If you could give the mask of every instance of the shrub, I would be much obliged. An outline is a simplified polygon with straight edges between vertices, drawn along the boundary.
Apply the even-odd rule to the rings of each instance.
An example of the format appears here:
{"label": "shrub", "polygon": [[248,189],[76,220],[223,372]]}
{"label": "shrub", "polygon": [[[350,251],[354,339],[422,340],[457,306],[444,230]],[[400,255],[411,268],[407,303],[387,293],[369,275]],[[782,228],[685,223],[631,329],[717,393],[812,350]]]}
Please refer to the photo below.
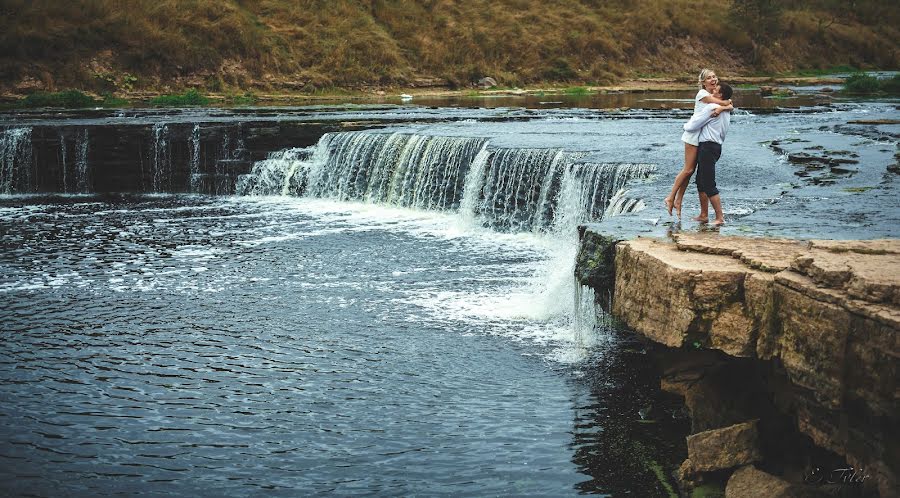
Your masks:
{"label": "shrub", "polygon": [[859,72],[851,75],[847,78],[844,84],[844,91],[853,94],[872,94],[878,92],[880,88],[880,85],[878,79],[865,73]]}
{"label": "shrub", "polygon": [[50,107],[81,108],[95,106],[98,103],[93,98],[76,90],[69,90],[67,91],[52,93],[39,92],[26,96],[21,102],[22,106],[27,107]]}
{"label": "shrub", "polygon": [[896,74],[892,78],[880,81],[880,87],[882,91],[891,95],[900,95],[900,74]]}
{"label": "shrub", "polygon": [[210,100],[195,89],[191,89],[183,94],[169,95],[161,95],[154,98],[149,102],[153,105],[164,106],[180,106],[207,105]]}

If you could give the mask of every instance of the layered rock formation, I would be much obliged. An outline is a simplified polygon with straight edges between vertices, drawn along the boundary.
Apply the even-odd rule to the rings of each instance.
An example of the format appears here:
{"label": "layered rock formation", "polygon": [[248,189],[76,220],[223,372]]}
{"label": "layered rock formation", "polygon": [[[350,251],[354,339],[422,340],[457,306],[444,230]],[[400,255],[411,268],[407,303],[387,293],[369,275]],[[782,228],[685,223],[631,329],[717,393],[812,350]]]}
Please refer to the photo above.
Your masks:
{"label": "layered rock formation", "polygon": [[[698,233],[674,235],[674,241],[639,239],[615,244],[614,278],[604,266],[599,281],[615,281],[612,314],[633,330],[654,341],[673,348],[722,351],[732,361],[750,362],[765,377],[781,377],[788,392],[777,394],[765,386],[771,404],[793,421],[795,429],[809,437],[814,444],[842,456],[855,468],[864,469],[882,496],[892,496],[897,484],[898,452],[897,382],[900,345],[900,241],[810,241],[741,238]],[[575,273],[584,281],[590,281],[589,260],[608,261],[611,240],[589,232],[583,239],[593,250],[583,250]],[[692,412],[702,410],[701,404],[690,402],[703,383],[669,381],[669,388],[684,395]],[[742,389],[739,380],[729,388]],[[739,398],[746,393],[734,392],[732,397]],[[727,423],[738,423],[734,416]]]}

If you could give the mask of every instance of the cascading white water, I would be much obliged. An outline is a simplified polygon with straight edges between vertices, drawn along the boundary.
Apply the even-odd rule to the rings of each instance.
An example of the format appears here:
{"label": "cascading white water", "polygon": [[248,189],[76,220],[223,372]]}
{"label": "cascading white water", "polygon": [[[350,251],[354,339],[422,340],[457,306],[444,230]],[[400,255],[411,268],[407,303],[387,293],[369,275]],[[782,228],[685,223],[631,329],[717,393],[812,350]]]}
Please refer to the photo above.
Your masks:
{"label": "cascading white water", "polygon": [[89,145],[89,136],[88,129],[86,128],[76,135],[75,151],[76,155],[75,159],[76,185],[77,192],[84,193],[91,191],[91,182],[89,165],[88,161]]}
{"label": "cascading white water", "polygon": [[31,138],[32,128],[28,128],[15,128],[3,130],[0,134],[0,193],[8,194],[33,191],[32,176],[32,147]]}
{"label": "cascading white water", "polygon": [[461,200],[466,173],[476,156],[486,143],[485,139],[475,138],[440,137],[404,134],[364,133],[330,133],[321,138],[312,157],[305,195],[350,200],[359,200],[432,210],[457,209]]}
{"label": "cascading white water", "polygon": [[583,348],[591,346],[592,331],[595,329],[598,323],[598,309],[594,290],[590,287],[582,285],[575,280],[574,285],[575,289],[574,296],[573,328],[576,346]]}
{"label": "cascading white water", "polygon": [[266,159],[255,163],[251,174],[241,175],[238,179],[236,186],[236,194],[241,195],[302,195],[309,177],[310,160],[314,151],[314,147],[307,148],[292,148],[270,153]]}
{"label": "cascading white water", "polygon": [[68,169],[67,150],[67,145],[64,134],[60,131],[59,135],[60,153],[60,158],[61,180],[63,193],[69,193],[67,167]]}
{"label": "cascading white water", "polygon": [[568,322],[574,341],[583,345],[588,330],[595,326],[594,291],[582,289],[572,278],[577,247],[576,225],[638,209],[642,202],[627,198],[625,187],[630,180],[647,177],[654,169],[652,165],[579,162],[584,155],[556,149],[501,148],[491,149],[486,139],[371,132],[326,133],[314,147],[279,151],[254,164],[252,171],[238,180],[237,193],[248,195],[293,195],[394,205],[419,209],[456,212],[465,224],[488,227],[502,232],[531,233],[545,240],[549,258],[532,278],[519,306],[530,316]]}
{"label": "cascading white water", "polygon": [[199,192],[200,184],[200,124],[195,124],[192,130],[190,141],[190,171],[189,188],[191,192],[195,193]]}
{"label": "cascading white water", "polygon": [[[616,195],[630,179],[647,176],[653,169],[651,165],[578,163],[582,155],[555,149],[489,149],[487,140],[479,138],[444,137],[393,133],[350,132],[325,134],[312,149],[289,149],[270,154],[266,160],[255,163],[252,172],[239,180],[238,193],[278,195],[288,194],[389,204],[428,210],[456,210],[462,215],[497,230],[513,232],[554,230],[554,225],[560,225],[567,231],[576,224],[602,218]],[[621,214],[637,206],[635,202],[621,202],[611,214]]]}
{"label": "cascading white water", "polygon": [[171,184],[171,160],[169,146],[169,133],[167,124],[157,123],[152,127],[153,138],[153,142],[151,164],[151,189],[155,192],[162,192],[167,190]]}

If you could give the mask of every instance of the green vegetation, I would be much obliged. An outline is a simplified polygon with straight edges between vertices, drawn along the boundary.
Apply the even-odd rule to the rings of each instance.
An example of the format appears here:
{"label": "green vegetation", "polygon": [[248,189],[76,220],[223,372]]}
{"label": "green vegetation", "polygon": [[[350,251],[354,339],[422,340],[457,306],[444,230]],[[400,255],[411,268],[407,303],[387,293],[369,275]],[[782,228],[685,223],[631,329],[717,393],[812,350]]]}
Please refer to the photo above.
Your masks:
{"label": "green vegetation", "polygon": [[568,95],[579,96],[583,96],[587,95],[591,93],[586,87],[578,86],[574,87],[569,87],[564,90],[564,93]]}
{"label": "green vegetation", "polygon": [[858,72],[851,75],[846,79],[843,91],[848,94],[865,95],[884,93],[895,95],[900,94],[900,75],[895,75],[889,79],[879,79],[876,77],[862,72]]}
{"label": "green vegetation", "polygon": [[104,98],[100,105],[103,107],[109,107],[113,108],[126,107],[130,105],[130,101],[126,99],[118,98],[108,93],[103,96]]}
{"label": "green vegetation", "polygon": [[720,485],[710,483],[708,484],[704,484],[692,490],[691,494],[691,498],[725,498],[725,489]]}
{"label": "green vegetation", "polygon": [[230,105],[241,106],[252,105],[257,103],[259,99],[254,93],[250,92],[246,92],[241,95],[228,94],[225,98],[225,102]]}
{"label": "green vegetation", "polygon": [[97,101],[91,97],[77,90],[66,91],[51,93],[40,92],[31,94],[20,101],[21,107],[48,107],[79,108],[92,107],[98,105]]}
{"label": "green vegetation", "polygon": [[662,467],[658,462],[651,458],[648,458],[644,461],[656,477],[670,498],[677,498],[678,495],[669,482]]}
{"label": "green vegetation", "polygon": [[875,187],[868,186],[866,187],[850,187],[844,188],[844,191],[852,193],[861,193],[865,192],[874,188]]}
{"label": "green vegetation", "polygon": [[859,71],[859,69],[855,67],[847,65],[839,65],[828,68],[803,69],[785,72],[780,74],[779,76],[788,77],[819,77],[829,75],[838,74],[853,73]]}
{"label": "green vegetation", "polygon": [[308,0],[302,3],[289,0],[129,0],[124,8],[122,0],[4,0],[0,7],[0,86],[13,90],[20,82],[39,83],[45,88],[78,88],[97,93],[155,90],[171,85],[220,93],[251,89],[280,89],[310,93],[338,88],[420,84],[421,79],[462,89],[486,75],[497,79],[500,87],[542,83],[566,85],[607,84],[628,77],[647,75],[690,76],[707,64],[725,75],[756,72],[781,73],[800,67],[829,73],[837,67],[900,68],[900,3],[880,0],[855,0],[851,9],[837,0],[754,0],[717,2],[712,0],[561,0],[550,3],[533,0]]}
{"label": "green vegetation", "polygon": [[163,106],[201,106],[209,103],[209,99],[200,93],[196,89],[192,89],[182,94],[168,95],[161,95],[152,99],[150,102],[152,105]]}
{"label": "green vegetation", "polygon": [[848,93],[857,94],[870,94],[877,93],[880,89],[880,85],[877,78],[864,73],[854,73],[847,78],[844,84],[844,91]]}

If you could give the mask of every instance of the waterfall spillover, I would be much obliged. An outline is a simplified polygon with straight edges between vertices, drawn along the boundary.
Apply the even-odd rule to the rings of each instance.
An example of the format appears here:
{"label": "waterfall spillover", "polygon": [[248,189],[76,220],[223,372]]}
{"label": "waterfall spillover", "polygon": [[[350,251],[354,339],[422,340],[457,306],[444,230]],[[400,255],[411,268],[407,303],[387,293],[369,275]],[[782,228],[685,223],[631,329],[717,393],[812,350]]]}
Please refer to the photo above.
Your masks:
{"label": "waterfall spillover", "polygon": [[626,198],[624,188],[630,179],[645,177],[654,170],[650,164],[605,164],[578,162],[584,155],[555,149],[506,148],[490,149],[487,139],[370,132],[326,133],[314,147],[303,149],[289,149],[273,153],[265,160],[256,162],[250,174],[241,176],[236,193],[247,195],[290,195],[360,201],[439,211],[455,211],[493,229],[506,232],[551,231],[557,226],[565,230],[574,230],[574,225],[636,210],[642,206],[638,201]]}
{"label": "waterfall spillover", "polygon": [[68,157],[66,140],[64,134],[60,131],[59,136],[60,152],[59,161],[61,173],[61,184],[63,193],[68,193],[69,191],[67,168],[67,155]]}
{"label": "waterfall spillover", "polygon": [[168,126],[164,124],[158,123],[153,125],[153,141],[151,163],[151,191],[156,192],[165,192],[171,185],[171,160],[168,141],[169,141]]}
{"label": "waterfall spillover", "polygon": [[88,129],[86,128],[76,135],[76,146],[75,150],[76,156],[75,164],[76,168],[76,188],[79,193],[91,192],[91,181],[88,161],[89,141]]}
{"label": "waterfall spillover", "polygon": [[0,193],[8,194],[33,191],[32,176],[32,157],[31,128],[13,128],[0,131]]}
{"label": "waterfall spillover", "polygon": [[189,188],[190,192],[196,193],[199,192],[200,178],[200,124],[195,124],[192,130],[190,141],[190,183]]}

